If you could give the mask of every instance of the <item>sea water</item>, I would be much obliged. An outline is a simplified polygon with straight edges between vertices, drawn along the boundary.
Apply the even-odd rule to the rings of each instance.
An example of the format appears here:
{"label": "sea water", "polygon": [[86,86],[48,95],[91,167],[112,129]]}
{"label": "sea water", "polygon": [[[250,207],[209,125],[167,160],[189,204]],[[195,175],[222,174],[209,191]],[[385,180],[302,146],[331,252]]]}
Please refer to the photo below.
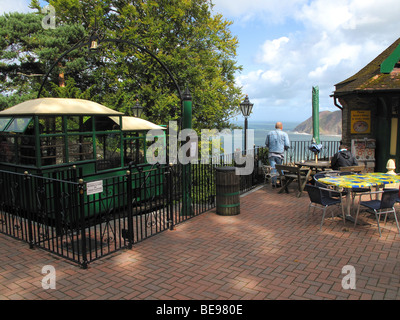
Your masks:
{"label": "sea water", "polygon": [[[248,120],[248,129],[254,129],[254,144],[257,146],[265,146],[265,142],[267,134],[271,131],[275,129],[275,122],[258,122]],[[283,129],[288,135],[290,141],[309,141],[311,144],[312,138],[312,134],[301,133],[294,131],[295,127],[300,123],[290,122],[283,122]],[[341,141],[342,137],[341,135],[320,135],[320,141]],[[237,123],[239,125],[244,126],[243,124]]]}

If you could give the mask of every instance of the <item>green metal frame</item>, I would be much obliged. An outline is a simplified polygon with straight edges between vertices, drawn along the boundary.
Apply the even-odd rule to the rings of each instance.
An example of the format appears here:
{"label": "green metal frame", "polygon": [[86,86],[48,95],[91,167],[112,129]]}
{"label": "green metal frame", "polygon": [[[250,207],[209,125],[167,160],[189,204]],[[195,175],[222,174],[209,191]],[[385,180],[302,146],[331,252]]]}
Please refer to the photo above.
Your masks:
{"label": "green metal frame", "polygon": [[[116,130],[104,130],[96,131],[96,115],[91,116],[91,119],[86,121],[92,121],[92,126],[91,130],[79,131],[72,131],[68,129],[68,117],[80,117],[81,121],[86,116],[76,115],[61,115],[62,125],[61,132],[57,133],[40,133],[40,121],[47,118],[42,116],[33,115],[32,119],[34,131],[35,161],[35,165],[27,165],[33,169],[41,170],[48,168],[55,168],[61,165],[79,165],[83,163],[87,163],[87,160],[77,161],[71,161],[70,152],[70,137],[82,136],[87,137],[91,137],[92,149],[92,157],[88,160],[98,160],[98,145],[97,140],[100,135],[117,135],[119,138],[120,162],[120,167],[123,168],[127,166],[125,155],[126,152],[124,142],[129,141],[142,141],[144,159],[146,159],[146,138],[145,134],[140,134],[141,131],[123,131],[122,124],[122,116],[120,116],[120,128]],[[63,159],[62,163],[47,165],[43,165],[41,150],[41,141],[45,138],[58,138],[63,137]],[[0,136],[12,136],[16,138],[23,136],[25,132],[8,132],[0,131]],[[13,155],[18,156],[18,150],[17,141],[15,141],[16,148]],[[14,164],[17,166],[22,166],[22,164],[15,158]],[[14,119],[20,118],[16,115],[9,120],[7,125]],[[162,137],[166,143],[165,133]],[[139,133],[135,136],[131,136],[135,132]],[[48,118],[53,118],[58,116],[49,116]]]}
{"label": "green metal frame", "polygon": [[400,44],[392,53],[388,58],[383,61],[380,68],[380,72],[386,74],[388,74],[392,72],[396,64],[400,59]]}

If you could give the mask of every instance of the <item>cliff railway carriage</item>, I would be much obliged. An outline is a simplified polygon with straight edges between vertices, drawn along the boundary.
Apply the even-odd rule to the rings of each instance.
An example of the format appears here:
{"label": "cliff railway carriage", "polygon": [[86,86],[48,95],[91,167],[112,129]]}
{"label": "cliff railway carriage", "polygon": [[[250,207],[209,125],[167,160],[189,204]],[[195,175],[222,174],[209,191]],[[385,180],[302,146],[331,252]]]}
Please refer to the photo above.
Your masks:
{"label": "cliff railway carriage", "polygon": [[[80,180],[84,196],[84,205],[80,204],[80,210],[83,206],[85,221],[89,222],[98,219],[102,215],[112,215],[115,210],[127,210],[128,201],[134,202],[137,212],[150,210],[148,204],[156,202],[157,198],[162,198],[165,191],[161,166],[153,165],[146,162],[146,133],[152,129],[157,129],[161,133],[158,139],[165,139],[164,128],[142,119],[126,116],[121,113],[94,102],[80,99],[48,98],[41,98],[24,102],[0,112],[0,209],[23,218],[29,213],[34,220],[47,219],[54,220],[56,224],[71,223],[78,219],[76,206],[81,199],[76,191]],[[35,182],[29,183],[23,182],[28,178]],[[132,181],[130,187],[126,181]],[[89,183],[94,190],[89,190]],[[127,196],[128,191],[132,193]]]}

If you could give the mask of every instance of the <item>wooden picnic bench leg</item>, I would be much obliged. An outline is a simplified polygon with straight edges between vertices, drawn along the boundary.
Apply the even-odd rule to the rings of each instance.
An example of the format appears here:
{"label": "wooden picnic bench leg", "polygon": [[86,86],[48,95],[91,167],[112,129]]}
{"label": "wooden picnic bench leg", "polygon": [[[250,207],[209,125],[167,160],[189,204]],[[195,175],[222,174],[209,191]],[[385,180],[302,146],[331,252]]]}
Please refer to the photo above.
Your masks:
{"label": "wooden picnic bench leg", "polygon": [[301,182],[300,178],[299,181],[299,192],[297,197],[300,197],[301,196],[303,191],[304,191],[305,185],[307,184],[309,177],[311,173],[311,170],[309,170],[306,175],[303,182]]}
{"label": "wooden picnic bench leg", "polygon": [[299,198],[299,196],[300,198],[307,182],[307,180],[304,180],[304,182],[299,181],[299,188],[297,197]]}
{"label": "wooden picnic bench leg", "polygon": [[[278,193],[283,193],[281,192],[286,191],[286,193],[289,193],[288,187],[290,184],[294,179],[295,178],[290,178],[286,177],[285,180],[285,184]],[[281,181],[282,183],[282,178]]]}

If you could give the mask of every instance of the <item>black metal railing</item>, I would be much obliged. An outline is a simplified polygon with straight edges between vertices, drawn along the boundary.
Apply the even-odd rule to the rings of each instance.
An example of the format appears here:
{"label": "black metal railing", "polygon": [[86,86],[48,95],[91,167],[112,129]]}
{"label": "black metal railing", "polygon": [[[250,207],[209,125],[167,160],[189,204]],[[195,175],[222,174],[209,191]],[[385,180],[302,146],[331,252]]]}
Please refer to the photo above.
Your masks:
{"label": "black metal railing", "polygon": [[[185,165],[180,164],[172,165],[131,165],[123,169],[110,170],[101,176],[97,174],[82,176],[82,170],[74,166],[61,168],[41,175],[0,170],[0,232],[28,243],[31,248],[38,247],[72,261],[85,268],[90,262],[125,248],[131,248],[134,244],[166,230],[171,229],[176,225],[214,208],[216,204],[215,168],[219,166],[238,166],[233,155],[223,155],[218,159]],[[258,170],[260,153],[264,150],[258,148],[247,151],[254,166],[251,174],[241,176],[240,193],[247,192],[264,181]]]}
{"label": "black metal railing", "polygon": [[[290,149],[285,152],[285,161],[288,163],[293,163],[302,160],[306,161],[315,159],[315,154],[309,150],[311,143],[308,141],[291,141],[291,145]],[[319,159],[323,159],[328,160],[338,151],[339,147],[340,141],[321,141],[322,148],[318,156]]]}
{"label": "black metal railing", "polygon": [[[302,160],[306,161],[315,159],[315,155],[309,148],[312,144],[308,141],[290,141],[290,147],[285,153],[284,160],[285,164],[298,162]],[[330,141],[321,141],[322,146],[323,146],[318,156],[319,159],[329,160],[339,149],[340,141]],[[255,150],[257,159],[257,155],[263,154],[262,160],[263,164],[267,164],[268,150],[266,147],[256,147]]]}

